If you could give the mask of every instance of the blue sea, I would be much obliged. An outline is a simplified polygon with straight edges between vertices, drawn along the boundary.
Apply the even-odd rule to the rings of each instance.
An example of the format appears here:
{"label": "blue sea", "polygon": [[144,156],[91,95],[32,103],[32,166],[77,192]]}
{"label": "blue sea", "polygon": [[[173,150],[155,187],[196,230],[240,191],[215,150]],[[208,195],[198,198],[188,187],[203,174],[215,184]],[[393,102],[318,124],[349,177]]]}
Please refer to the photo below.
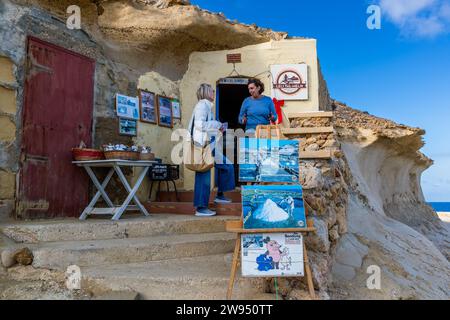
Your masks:
{"label": "blue sea", "polygon": [[450,202],[428,202],[429,205],[433,207],[435,211],[440,212],[450,212]]}

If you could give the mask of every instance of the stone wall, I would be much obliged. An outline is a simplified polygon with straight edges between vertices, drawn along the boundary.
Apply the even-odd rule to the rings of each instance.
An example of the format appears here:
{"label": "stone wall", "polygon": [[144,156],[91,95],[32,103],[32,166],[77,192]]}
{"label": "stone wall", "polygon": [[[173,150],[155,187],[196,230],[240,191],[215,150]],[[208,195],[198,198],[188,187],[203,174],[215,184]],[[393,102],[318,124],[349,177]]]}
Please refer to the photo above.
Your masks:
{"label": "stone wall", "polygon": [[[308,211],[308,217],[312,220],[317,232],[308,235],[305,239],[311,266],[314,286],[321,299],[328,299],[329,286],[332,282],[330,275],[334,253],[341,237],[347,233],[347,220],[348,192],[345,178],[347,174],[347,168],[334,133],[326,134],[319,133],[315,134],[289,135],[289,139],[300,139],[301,152],[305,150],[313,151],[322,150],[331,150],[333,155],[331,159],[300,159],[300,180],[303,190],[305,205]],[[303,299],[308,298],[307,291],[306,278],[298,279],[279,279],[279,290],[284,299]],[[333,126],[334,118],[312,118],[297,118],[291,119],[291,128],[310,127],[322,127]],[[269,290],[274,292],[274,282],[269,281]]]}
{"label": "stone wall", "polygon": [[7,219],[14,208],[14,204],[16,183],[17,161],[17,155],[14,151],[17,145],[16,137],[17,125],[16,111],[17,107],[16,100],[17,85],[15,73],[16,73],[16,68],[12,60],[4,56],[0,56],[0,220]]}
{"label": "stone wall", "polygon": [[98,44],[85,32],[76,30],[72,31],[67,28],[64,21],[41,9],[4,0],[0,5],[0,32],[3,39],[8,39],[0,45],[0,179],[1,183],[0,196],[0,217],[5,218],[13,214],[16,184],[20,167],[19,161],[22,126],[22,114],[23,106],[27,37],[32,36],[76,52],[96,60],[95,81],[95,86],[93,133],[93,146],[97,147],[104,143],[115,141],[126,143],[131,143],[131,138],[118,135],[117,119],[114,115],[114,96],[116,92],[133,95],[137,93],[137,82],[140,74],[127,66],[109,59],[105,55],[102,47]]}
{"label": "stone wall", "polygon": [[[96,60],[93,132],[93,148],[110,142],[127,144],[138,143],[152,146],[161,158],[168,162],[170,154],[170,129],[138,123],[141,135],[134,139],[118,135],[118,121],[115,115],[114,97],[117,92],[136,97],[140,87],[157,93],[178,96],[178,84],[175,90],[166,90],[165,83],[176,84],[188,68],[188,60],[191,52],[235,48],[250,44],[266,42],[272,39],[283,39],[286,34],[229,21],[223,15],[211,13],[189,5],[189,1],[118,1],[62,0],[58,1],[38,0],[1,0],[0,5],[0,32],[2,41],[0,47],[0,175],[2,187],[0,191],[0,217],[8,216],[13,210],[17,176],[20,168],[19,160],[21,139],[27,36],[33,36]],[[82,30],[71,30],[66,27],[67,7],[74,4],[81,8]],[[153,83],[144,76],[152,72]],[[112,198],[117,198],[122,192],[120,188]],[[118,187],[113,182],[110,187],[115,191]],[[140,196],[147,197],[145,189]],[[131,172],[129,178],[133,179]]]}
{"label": "stone wall", "polygon": [[319,80],[319,110],[322,111],[331,111],[332,109],[332,101],[330,97],[326,81],[323,75],[320,65],[320,61],[318,59]]}
{"label": "stone wall", "polygon": [[[335,133],[319,133],[317,134],[310,134],[294,135],[290,135],[290,138],[300,138],[300,152],[305,151],[311,151],[311,152],[323,150],[329,150],[333,152],[338,149],[339,145],[336,140]],[[290,128],[303,128],[326,127],[332,127],[333,125],[332,118],[320,117],[313,117],[309,118],[296,118],[290,119]]]}

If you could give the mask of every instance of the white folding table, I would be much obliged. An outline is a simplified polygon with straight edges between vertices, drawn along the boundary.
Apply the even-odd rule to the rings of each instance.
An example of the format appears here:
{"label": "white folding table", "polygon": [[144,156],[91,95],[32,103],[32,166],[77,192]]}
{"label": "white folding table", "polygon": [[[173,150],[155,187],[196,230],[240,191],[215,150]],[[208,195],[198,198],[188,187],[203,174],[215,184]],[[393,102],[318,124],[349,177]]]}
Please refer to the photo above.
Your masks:
{"label": "white folding table", "polygon": [[[73,164],[84,168],[88,174],[98,191],[84,210],[79,219],[84,220],[90,215],[98,214],[107,215],[113,215],[112,220],[119,220],[125,210],[140,210],[145,216],[149,216],[149,214],[136,195],[137,192],[148,171],[156,161],[140,161],[118,160],[92,160],[90,161],[73,161]],[[115,171],[116,172],[120,180],[128,193],[128,195],[123,203],[119,206],[115,206],[108,196],[105,189]],[[132,188],[129,184],[120,167],[139,167],[143,168],[134,186]],[[101,185],[92,169],[96,167],[106,167],[110,169],[105,179]],[[96,208],[94,207],[101,196],[103,198],[108,206],[108,208]],[[132,199],[136,205],[130,205]]]}

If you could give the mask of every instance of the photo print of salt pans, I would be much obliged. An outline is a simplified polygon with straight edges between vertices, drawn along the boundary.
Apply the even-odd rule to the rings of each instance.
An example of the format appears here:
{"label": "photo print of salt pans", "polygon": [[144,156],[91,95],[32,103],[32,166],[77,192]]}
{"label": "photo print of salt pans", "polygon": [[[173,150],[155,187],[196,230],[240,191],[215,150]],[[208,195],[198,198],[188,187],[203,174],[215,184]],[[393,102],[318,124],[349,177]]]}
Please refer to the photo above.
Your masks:
{"label": "photo print of salt pans", "polygon": [[243,222],[244,229],[255,229],[306,228],[306,219],[301,186],[297,185],[266,185],[264,186],[242,186],[242,200]]}
{"label": "photo print of salt pans", "polygon": [[242,276],[247,277],[300,276],[304,276],[303,243],[303,239],[300,233],[263,233],[259,234],[241,234],[241,248]]}
{"label": "photo print of salt pans", "polygon": [[240,138],[239,151],[239,181],[244,182],[299,182],[299,140],[277,140],[246,138]]}

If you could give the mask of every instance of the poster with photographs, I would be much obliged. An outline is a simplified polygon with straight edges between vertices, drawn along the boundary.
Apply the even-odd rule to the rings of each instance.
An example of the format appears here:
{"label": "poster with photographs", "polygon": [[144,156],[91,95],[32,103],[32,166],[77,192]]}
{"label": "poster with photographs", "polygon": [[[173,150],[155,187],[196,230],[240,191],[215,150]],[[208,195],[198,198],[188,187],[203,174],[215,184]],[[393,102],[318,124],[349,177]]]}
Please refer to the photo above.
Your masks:
{"label": "poster with photographs", "polygon": [[173,126],[172,103],[172,102],[170,98],[158,95],[157,94],[158,116],[158,124],[161,126],[168,127],[172,128]]}
{"label": "poster with photographs", "polygon": [[173,118],[176,119],[181,119],[181,114],[180,101],[177,99],[173,99],[171,100],[172,104],[172,110]]}
{"label": "poster with photographs", "polygon": [[259,234],[241,234],[241,254],[242,276],[245,277],[291,277],[304,276],[303,238],[301,233],[263,233]]}
{"label": "poster with photographs", "polygon": [[140,90],[139,95],[140,93],[140,101],[141,121],[149,123],[157,124],[156,98],[154,93],[143,90]]}
{"label": "poster with photographs", "polygon": [[137,136],[137,121],[135,120],[119,118],[119,134],[122,135],[133,136]]}
{"label": "poster with photographs", "polygon": [[293,228],[307,228],[306,217],[302,193],[302,187],[298,185],[268,185],[264,186],[242,186],[242,201],[243,223],[244,229],[270,229]]}
{"label": "poster with photographs", "polygon": [[249,138],[240,138],[239,143],[239,181],[244,182],[299,182],[299,140],[277,140]]}
{"label": "poster with photographs", "polygon": [[120,94],[116,94],[116,108],[117,116],[120,118],[125,118],[130,119],[139,120],[139,99],[136,97],[131,97]]}

